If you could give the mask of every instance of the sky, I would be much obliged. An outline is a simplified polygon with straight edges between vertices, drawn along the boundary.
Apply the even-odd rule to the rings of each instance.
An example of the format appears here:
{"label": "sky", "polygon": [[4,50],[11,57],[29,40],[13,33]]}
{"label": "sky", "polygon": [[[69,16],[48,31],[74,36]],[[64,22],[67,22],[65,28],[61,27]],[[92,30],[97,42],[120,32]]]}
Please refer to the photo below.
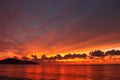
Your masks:
{"label": "sky", "polygon": [[58,54],[74,53],[78,53],[87,52],[100,49],[101,50],[116,49],[120,49],[120,1],[118,0],[0,0],[0,58],[4,58],[14,56],[29,56],[33,54],[40,56],[43,54],[50,55]]}

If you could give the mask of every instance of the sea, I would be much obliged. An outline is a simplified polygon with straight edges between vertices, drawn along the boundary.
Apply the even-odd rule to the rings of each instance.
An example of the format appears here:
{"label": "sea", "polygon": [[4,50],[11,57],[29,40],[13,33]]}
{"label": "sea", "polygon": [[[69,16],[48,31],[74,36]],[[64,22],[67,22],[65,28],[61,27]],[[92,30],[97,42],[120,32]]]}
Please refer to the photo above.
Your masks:
{"label": "sea", "polygon": [[[20,78],[20,80],[120,80],[120,65],[0,65],[0,76],[3,76],[13,78]],[[9,80],[9,78],[7,79]]]}

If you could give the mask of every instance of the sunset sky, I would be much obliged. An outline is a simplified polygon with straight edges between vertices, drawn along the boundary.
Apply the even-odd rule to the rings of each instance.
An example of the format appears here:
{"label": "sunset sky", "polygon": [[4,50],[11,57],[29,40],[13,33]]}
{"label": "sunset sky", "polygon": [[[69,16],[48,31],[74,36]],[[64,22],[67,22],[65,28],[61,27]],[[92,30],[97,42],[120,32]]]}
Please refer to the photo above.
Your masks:
{"label": "sunset sky", "polygon": [[87,52],[99,49],[101,50],[116,49],[120,49],[120,1],[118,0],[0,0],[0,58],[4,58],[14,56],[29,56],[33,54],[35,54],[39,56],[43,54],[49,55],[53,55],[59,53],[63,54],[68,53],[80,53]]}

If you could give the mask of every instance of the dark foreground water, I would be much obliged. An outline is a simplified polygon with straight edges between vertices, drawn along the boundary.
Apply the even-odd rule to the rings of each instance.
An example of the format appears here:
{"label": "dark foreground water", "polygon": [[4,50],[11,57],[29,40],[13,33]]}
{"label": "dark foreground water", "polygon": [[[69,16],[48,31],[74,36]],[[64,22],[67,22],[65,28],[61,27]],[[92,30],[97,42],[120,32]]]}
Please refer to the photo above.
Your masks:
{"label": "dark foreground water", "polygon": [[[25,78],[22,80],[120,80],[120,65],[109,65],[99,66],[101,65],[97,66],[88,66],[72,65],[0,65],[0,76],[5,76],[9,78],[10,77]],[[2,79],[1,77],[0,80]]]}

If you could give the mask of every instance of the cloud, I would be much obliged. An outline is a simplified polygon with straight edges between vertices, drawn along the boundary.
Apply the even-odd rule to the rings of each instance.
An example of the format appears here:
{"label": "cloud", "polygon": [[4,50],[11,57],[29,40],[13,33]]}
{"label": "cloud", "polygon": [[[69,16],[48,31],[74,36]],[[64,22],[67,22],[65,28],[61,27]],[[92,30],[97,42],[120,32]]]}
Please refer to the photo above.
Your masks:
{"label": "cloud", "polygon": [[89,53],[91,56],[100,57],[104,57],[104,52],[100,51],[101,50],[97,50]]}
{"label": "cloud", "polygon": [[[117,1],[110,0],[109,2],[105,1],[98,0],[98,1],[94,0],[93,2],[86,0],[85,1],[77,0],[74,1],[72,0],[68,1],[55,1],[55,6],[53,2],[49,3],[45,2],[47,1],[28,1],[18,1],[20,2],[15,4],[12,2],[8,3],[6,2],[2,2],[4,5],[0,5],[5,8],[3,8],[1,13],[0,14],[1,19],[0,24],[0,51],[3,52],[13,52],[14,54],[28,56],[26,55],[37,54],[41,55],[44,54],[50,55],[60,53],[68,53],[88,51],[98,49],[107,49],[112,48],[119,47],[120,42],[120,23],[120,16],[119,14],[120,12],[118,8],[120,7]],[[23,4],[25,6],[20,6]],[[32,3],[36,3],[37,4],[32,4]],[[9,5],[7,6],[3,6],[5,5]],[[10,5],[13,4],[15,5]],[[37,5],[40,4],[42,5]]]}

